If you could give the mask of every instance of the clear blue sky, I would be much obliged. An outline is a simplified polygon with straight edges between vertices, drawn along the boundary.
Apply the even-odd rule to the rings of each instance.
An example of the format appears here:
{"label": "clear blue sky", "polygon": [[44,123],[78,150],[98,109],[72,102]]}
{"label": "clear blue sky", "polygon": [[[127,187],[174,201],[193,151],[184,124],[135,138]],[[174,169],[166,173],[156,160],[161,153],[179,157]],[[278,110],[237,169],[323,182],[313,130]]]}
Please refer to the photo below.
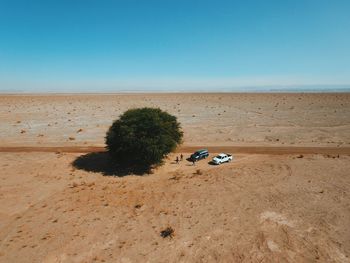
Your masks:
{"label": "clear blue sky", "polygon": [[113,1],[105,0],[0,0],[0,90],[45,90],[66,91],[73,90],[88,91],[128,89],[206,89],[236,86],[350,84],[350,0],[251,0],[231,1],[181,0],[138,0]]}

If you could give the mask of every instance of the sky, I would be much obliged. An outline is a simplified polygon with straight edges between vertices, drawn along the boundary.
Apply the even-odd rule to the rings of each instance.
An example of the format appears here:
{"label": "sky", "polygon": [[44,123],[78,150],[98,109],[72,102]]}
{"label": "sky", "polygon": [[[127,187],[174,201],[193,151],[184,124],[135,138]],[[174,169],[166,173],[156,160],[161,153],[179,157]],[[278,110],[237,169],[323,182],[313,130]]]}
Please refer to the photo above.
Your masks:
{"label": "sky", "polygon": [[17,91],[94,92],[98,91],[165,90],[169,91],[246,89],[272,86],[283,89],[292,86],[329,87],[350,86],[350,0],[344,0],[197,0],[113,0],[0,0],[0,91]]}

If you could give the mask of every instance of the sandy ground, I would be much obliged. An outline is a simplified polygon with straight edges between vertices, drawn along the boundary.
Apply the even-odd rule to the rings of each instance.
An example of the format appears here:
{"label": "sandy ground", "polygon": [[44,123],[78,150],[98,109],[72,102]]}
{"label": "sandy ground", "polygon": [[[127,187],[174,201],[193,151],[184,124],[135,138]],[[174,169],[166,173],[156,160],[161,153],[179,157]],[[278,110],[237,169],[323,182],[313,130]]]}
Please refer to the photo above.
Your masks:
{"label": "sandy ground", "polygon": [[186,145],[221,145],[276,145],[327,146],[350,145],[350,93],[340,94],[150,94],[116,95],[16,96],[0,96],[0,146],[12,145],[27,146],[40,145],[51,146],[76,145],[103,146],[105,133],[115,119],[126,110],[130,108],[143,106],[158,107],[176,116],[182,124],[185,135],[184,141]]}
{"label": "sandy ground", "polygon": [[[21,152],[0,152],[0,262],[350,262],[350,173],[350,156],[346,154],[253,154],[234,153],[235,161],[219,166],[209,165],[206,159],[193,166],[185,160],[174,164],[175,154],[171,155],[163,166],[155,170],[153,174],[138,176],[120,173],[116,176],[111,176],[105,153]],[[125,109],[137,106],[158,106],[178,116],[185,131],[184,151],[192,145],[225,146],[253,146],[348,147],[350,140],[350,94],[194,94],[153,95],[91,96],[0,96],[0,147],[11,146],[45,147],[54,146],[103,146],[103,136],[110,123]],[[174,230],[173,236],[164,238],[159,233],[169,226]],[[81,159],[79,167],[72,165]]]}

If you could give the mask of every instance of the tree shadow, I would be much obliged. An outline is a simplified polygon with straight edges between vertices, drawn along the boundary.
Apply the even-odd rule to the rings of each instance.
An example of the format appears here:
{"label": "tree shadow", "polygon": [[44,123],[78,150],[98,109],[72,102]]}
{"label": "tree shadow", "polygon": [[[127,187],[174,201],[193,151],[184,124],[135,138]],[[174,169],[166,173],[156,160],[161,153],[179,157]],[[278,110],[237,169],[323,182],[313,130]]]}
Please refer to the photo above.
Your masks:
{"label": "tree shadow", "polygon": [[102,173],[105,176],[114,176],[121,177],[133,174],[134,175],[142,175],[150,173],[150,168],[137,166],[138,165],[128,166],[124,166],[116,161],[112,159],[108,152],[95,152],[93,153],[89,153],[78,157],[72,162],[72,166],[78,169],[90,172]]}

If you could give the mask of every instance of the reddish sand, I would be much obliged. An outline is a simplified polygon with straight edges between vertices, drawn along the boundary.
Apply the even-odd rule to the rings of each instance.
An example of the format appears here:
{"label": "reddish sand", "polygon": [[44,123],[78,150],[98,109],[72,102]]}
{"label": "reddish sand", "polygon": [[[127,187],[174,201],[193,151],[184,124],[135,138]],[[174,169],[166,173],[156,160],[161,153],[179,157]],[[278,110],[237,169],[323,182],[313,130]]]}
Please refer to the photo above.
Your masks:
{"label": "reddish sand", "polygon": [[[350,173],[350,94],[153,94],[137,95],[49,96],[0,96],[0,147],[0,262],[349,262],[350,250]],[[178,116],[185,132],[184,145],[151,174],[142,176],[129,175],[121,170],[112,176],[111,163],[103,152],[85,153],[92,149],[102,150],[105,131],[113,120],[125,109],[137,106],[158,106]],[[177,164],[173,161],[180,152],[187,158],[195,145],[208,147],[212,151],[230,151],[235,157],[233,162],[214,167],[204,159],[194,166],[185,160]],[[174,230],[173,236],[164,238],[159,233],[169,226]],[[81,153],[65,153],[63,149],[86,149]],[[37,152],[38,147],[47,147],[48,152]],[[31,151],[17,152],[22,149],[35,149]]]}

